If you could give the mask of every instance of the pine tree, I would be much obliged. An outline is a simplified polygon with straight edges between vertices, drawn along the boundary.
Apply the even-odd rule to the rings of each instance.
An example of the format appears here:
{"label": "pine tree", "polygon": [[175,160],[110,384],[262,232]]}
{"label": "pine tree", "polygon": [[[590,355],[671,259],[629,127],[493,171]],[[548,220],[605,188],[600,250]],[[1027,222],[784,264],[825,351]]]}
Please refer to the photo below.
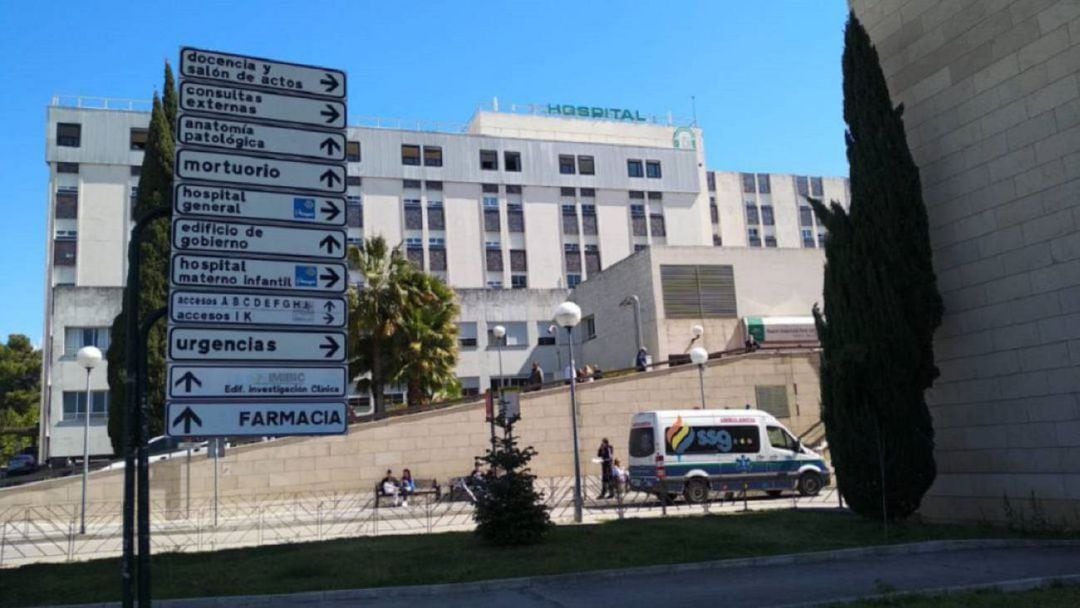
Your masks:
{"label": "pine tree", "polygon": [[[178,101],[171,67],[166,62],[163,97],[155,93],[133,215],[136,219],[157,208],[171,208],[175,148],[173,130],[176,120]],[[141,257],[138,317],[141,323],[152,312],[167,304],[169,283],[170,221],[157,220],[146,229],[139,252]],[[127,287],[121,312],[113,321],[108,352],[108,377],[110,388],[109,433],[115,453],[122,454],[124,419],[127,404],[124,380],[128,363],[126,349]],[[150,437],[162,434],[164,426],[166,327],[160,321],[150,333],[147,349],[147,398],[149,407]],[[129,242],[129,259],[135,244]],[[128,286],[132,282],[129,262]]]}
{"label": "pine tree", "polygon": [[534,489],[535,477],[528,468],[528,463],[538,454],[532,446],[520,448],[513,432],[514,420],[507,420],[500,414],[495,423],[504,430],[503,435],[482,459],[490,468],[493,474],[487,478],[477,496],[474,518],[477,524],[475,533],[484,543],[497,546],[516,546],[536,544],[542,542],[552,527],[547,506],[543,502],[543,495]]}
{"label": "pine tree", "polygon": [[935,478],[933,427],[924,394],[938,375],[931,346],[934,332],[941,322],[943,306],[932,267],[927,215],[922,197],[919,173],[908,147],[902,118],[903,106],[893,107],[875,47],[853,13],[846,26],[843,60],[844,113],[851,188],[850,210],[812,200],[815,212],[827,230],[824,311],[814,310],[823,349],[821,376],[822,413],[840,491],[854,511],[873,518],[901,519],[914,512]]}

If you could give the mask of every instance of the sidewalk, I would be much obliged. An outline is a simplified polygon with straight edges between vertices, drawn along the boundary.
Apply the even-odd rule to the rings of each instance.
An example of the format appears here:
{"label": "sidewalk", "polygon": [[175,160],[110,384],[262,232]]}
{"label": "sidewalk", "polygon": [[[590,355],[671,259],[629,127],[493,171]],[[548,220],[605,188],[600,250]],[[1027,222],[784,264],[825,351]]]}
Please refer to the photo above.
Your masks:
{"label": "sidewalk", "polygon": [[164,608],[187,608],[261,606],[266,607],[303,606],[334,608],[357,605],[382,608],[429,606],[473,608],[606,606],[635,607],[721,605],[726,607],[793,606],[835,602],[895,592],[913,592],[1001,584],[1020,589],[1057,579],[1080,580],[1080,541],[999,541],[943,541],[809,554],[760,558],[473,583],[307,593],[287,595],[208,598],[155,602]]}

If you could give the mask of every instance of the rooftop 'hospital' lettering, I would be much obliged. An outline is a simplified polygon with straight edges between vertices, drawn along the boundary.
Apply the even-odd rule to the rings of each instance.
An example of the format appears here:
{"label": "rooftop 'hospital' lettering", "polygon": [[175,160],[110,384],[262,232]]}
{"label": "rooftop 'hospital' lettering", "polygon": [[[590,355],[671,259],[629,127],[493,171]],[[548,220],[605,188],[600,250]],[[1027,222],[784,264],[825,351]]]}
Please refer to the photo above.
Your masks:
{"label": "rooftop 'hospital' lettering", "polygon": [[620,108],[609,108],[586,106],[578,106],[566,104],[548,104],[546,112],[550,115],[556,115],[572,117],[613,120],[635,122],[645,122],[646,118],[641,115],[639,111]]}

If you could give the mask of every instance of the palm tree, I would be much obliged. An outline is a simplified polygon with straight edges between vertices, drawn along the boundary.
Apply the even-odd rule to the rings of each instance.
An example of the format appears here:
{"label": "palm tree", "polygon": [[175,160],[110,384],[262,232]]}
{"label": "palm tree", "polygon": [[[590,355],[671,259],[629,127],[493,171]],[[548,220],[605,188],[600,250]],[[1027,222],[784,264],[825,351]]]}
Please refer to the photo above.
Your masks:
{"label": "palm tree", "polygon": [[457,356],[457,329],[455,321],[459,311],[453,291],[438,278],[423,273],[409,262],[400,247],[390,248],[382,236],[366,240],[362,248],[350,248],[349,263],[363,276],[363,285],[349,291],[350,316],[349,321],[350,375],[357,380],[357,390],[372,392],[375,412],[385,411],[384,390],[389,383],[406,385],[409,406],[427,404],[434,395],[456,396],[461,388],[454,374]]}
{"label": "palm tree", "polygon": [[433,396],[455,397],[460,394],[460,385],[454,372],[457,356],[457,326],[455,322],[460,310],[454,299],[454,292],[439,278],[416,271],[409,279],[410,287],[410,301],[404,312],[401,328],[400,368],[395,380],[407,387],[407,402],[410,407],[428,404]]}

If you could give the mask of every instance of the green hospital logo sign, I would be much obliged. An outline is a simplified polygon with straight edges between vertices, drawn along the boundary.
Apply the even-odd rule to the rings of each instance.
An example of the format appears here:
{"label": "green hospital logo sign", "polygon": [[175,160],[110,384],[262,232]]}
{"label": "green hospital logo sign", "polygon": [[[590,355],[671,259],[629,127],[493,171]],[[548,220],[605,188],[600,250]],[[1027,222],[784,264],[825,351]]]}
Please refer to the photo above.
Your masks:
{"label": "green hospital logo sign", "polygon": [[617,108],[609,108],[589,106],[579,106],[567,104],[552,104],[548,103],[546,111],[547,115],[594,119],[601,119],[630,122],[646,122],[647,119],[636,110]]}

